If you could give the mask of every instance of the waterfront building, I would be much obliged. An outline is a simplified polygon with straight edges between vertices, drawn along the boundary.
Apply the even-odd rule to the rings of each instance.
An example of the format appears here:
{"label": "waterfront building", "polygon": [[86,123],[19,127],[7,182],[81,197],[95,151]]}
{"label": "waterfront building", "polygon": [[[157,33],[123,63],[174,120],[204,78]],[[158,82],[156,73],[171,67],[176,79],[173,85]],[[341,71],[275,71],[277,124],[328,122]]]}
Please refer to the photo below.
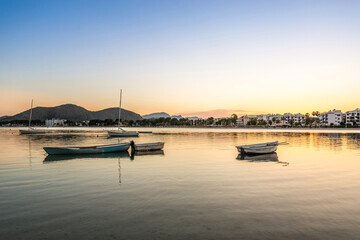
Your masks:
{"label": "waterfront building", "polygon": [[343,113],[339,110],[335,110],[334,108],[334,110],[323,113],[321,113],[319,117],[320,121],[320,124],[326,126],[340,126],[342,121],[343,121]]}
{"label": "waterfront building", "polygon": [[246,126],[248,122],[252,119],[258,119],[258,115],[245,115],[241,116],[239,119],[238,117],[237,124],[241,126]]}
{"label": "waterfront building", "polygon": [[344,114],[346,115],[345,120],[347,125],[359,125],[360,123],[360,109],[358,108],[352,111],[349,111]]}
{"label": "waterfront building", "polygon": [[[272,114],[250,115],[244,115],[239,117],[237,121],[237,126],[247,126],[249,121],[256,119],[257,125],[261,125],[264,123],[261,121],[266,121],[267,125],[275,126],[279,127],[290,126],[305,126],[306,120],[306,115],[299,113],[295,114],[289,113],[282,114]],[[309,123],[315,126],[339,126],[343,123],[346,123],[348,125],[360,125],[360,108],[355,109],[355,110],[344,113],[340,110],[334,109],[330,111],[322,113],[319,115],[309,116],[310,120]]]}
{"label": "waterfront building", "polygon": [[49,119],[45,120],[45,123],[46,127],[60,126],[64,126],[64,122],[67,120],[61,119],[56,119],[52,118],[54,119]]}
{"label": "waterfront building", "polygon": [[282,118],[282,123],[285,124],[293,125],[297,124],[304,125],[305,123],[305,115],[299,113],[297,114],[285,113]]}

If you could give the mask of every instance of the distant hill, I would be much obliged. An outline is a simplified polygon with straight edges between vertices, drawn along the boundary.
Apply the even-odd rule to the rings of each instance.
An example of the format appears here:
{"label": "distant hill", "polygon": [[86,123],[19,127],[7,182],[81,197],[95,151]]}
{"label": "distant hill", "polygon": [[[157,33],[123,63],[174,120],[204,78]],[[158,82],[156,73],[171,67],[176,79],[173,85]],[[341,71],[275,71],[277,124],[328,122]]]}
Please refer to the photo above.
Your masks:
{"label": "distant hill", "polygon": [[10,116],[1,116],[0,119],[0,121],[4,120]]}
{"label": "distant hill", "polygon": [[[76,105],[70,104],[67,104],[54,107],[37,107],[33,109],[32,116],[33,120],[44,120],[53,118],[58,119],[62,119],[74,121],[84,121],[97,119],[101,120],[108,119],[112,119],[114,120],[118,118],[118,108],[110,108],[98,111],[90,111],[82,107]],[[141,120],[142,118],[139,114],[123,109],[121,111],[121,120]],[[10,121],[15,120],[29,120],[30,109],[13,116],[9,116],[2,120]]]}
{"label": "distant hill", "polygon": [[141,117],[144,119],[161,118],[175,118],[179,120],[179,119],[184,118],[191,120],[199,120],[203,119],[195,116],[193,117],[184,117],[180,115],[174,115],[170,116],[168,113],[162,112],[157,112],[159,113],[155,113],[144,115]]}
{"label": "distant hill", "polygon": [[160,117],[166,118],[170,117],[170,115],[164,112],[157,112],[159,113],[155,113],[144,115],[141,117],[144,119],[159,118],[162,118]]}
{"label": "distant hill", "polygon": [[176,118],[178,120],[182,118],[184,118],[180,115],[172,115],[171,118]]}

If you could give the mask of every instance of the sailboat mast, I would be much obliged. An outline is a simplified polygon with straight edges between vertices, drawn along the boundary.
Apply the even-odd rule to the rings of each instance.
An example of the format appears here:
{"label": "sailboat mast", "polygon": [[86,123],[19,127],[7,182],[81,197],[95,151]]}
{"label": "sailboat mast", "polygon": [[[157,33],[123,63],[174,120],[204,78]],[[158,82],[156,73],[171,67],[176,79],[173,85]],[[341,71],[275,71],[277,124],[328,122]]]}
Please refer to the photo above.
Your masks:
{"label": "sailboat mast", "polygon": [[118,125],[120,129],[121,120],[120,122],[121,114],[121,108],[122,94],[122,89],[120,89],[120,97],[119,110],[119,114]]}
{"label": "sailboat mast", "polygon": [[32,112],[33,104],[33,100],[32,98],[31,105],[30,113],[29,122],[29,129],[31,125]]}

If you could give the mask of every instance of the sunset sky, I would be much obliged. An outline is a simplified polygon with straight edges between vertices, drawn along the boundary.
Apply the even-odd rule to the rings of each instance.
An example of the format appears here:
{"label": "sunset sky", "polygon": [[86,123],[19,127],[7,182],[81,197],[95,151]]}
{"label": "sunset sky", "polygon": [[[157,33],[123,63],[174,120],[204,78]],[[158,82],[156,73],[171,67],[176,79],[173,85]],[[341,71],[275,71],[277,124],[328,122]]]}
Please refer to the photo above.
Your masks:
{"label": "sunset sky", "polygon": [[11,115],[28,109],[33,97],[35,106],[54,106],[71,102],[93,111],[118,105],[119,89],[123,88],[123,107],[143,115],[162,111],[172,114],[207,116],[227,116],[234,112],[240,115],[247,113],[271,113],[325,111],[335,108],[347,111],[360,107],[360,1],[267,1],[211,1],[205,0],[123,1],[31,1],[1,0],[0,5],[0,115]]}

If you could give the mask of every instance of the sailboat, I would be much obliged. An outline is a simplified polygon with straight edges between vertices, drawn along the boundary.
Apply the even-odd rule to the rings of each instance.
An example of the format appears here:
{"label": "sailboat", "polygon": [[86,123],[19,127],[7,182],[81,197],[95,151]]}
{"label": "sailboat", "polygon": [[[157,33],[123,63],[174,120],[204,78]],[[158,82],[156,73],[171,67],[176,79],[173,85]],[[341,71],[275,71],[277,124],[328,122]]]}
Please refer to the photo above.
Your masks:
{"label": "sailboat", "polygon": [[31,102],[31,106],[29,120],[28,130],[19,130],[20,134],[44,134],[45,132],[45,130],[37,130],[31,127],[32,110],[33,106],[33,98]]}
{"label": "sailboat", "polygon": [[121,123],[120,118],[121,120],[121,108],[122,92],[122,88],[120,91],[120,97],[119,110],[118,127],[118,131],[108,131],[109,138],[110,137],[138,137],[139,135],[139,133],[135,131],[127,131],[123,129],[120,127]]}

